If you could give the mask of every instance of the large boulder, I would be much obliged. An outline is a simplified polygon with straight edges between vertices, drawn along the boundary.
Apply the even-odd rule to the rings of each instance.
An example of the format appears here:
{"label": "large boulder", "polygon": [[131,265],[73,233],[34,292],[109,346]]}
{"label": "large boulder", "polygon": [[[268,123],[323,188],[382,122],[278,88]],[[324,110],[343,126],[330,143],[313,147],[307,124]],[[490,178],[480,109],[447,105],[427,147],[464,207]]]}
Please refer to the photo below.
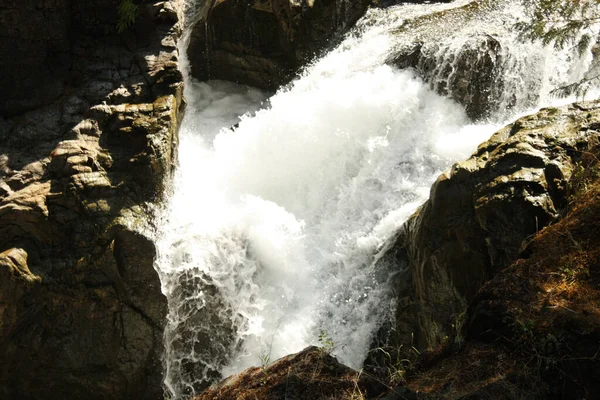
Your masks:
{"label": "large boulder", "polygon": [[[162,399],[162,339],[167,306],[154,265],[156,248],[144,232],[153,209],[144,205],[161,200],[176,160],[175,147],[183,106],[183,81],[178,66],[177,42],[181,32],[171,1],[140,7],[135,26],[121,34],[116,34],[118,0],[86,1],[57,0],[34,5],[31,1],[14,2],[0,9],[1,28],[16,38],[14,42],[4,40],[0,72],[4,91],[0,109],[0,306],[0,398],[35,399],[54,398],[131,398]],[[11,51],[32,53],[25,57],[15,56]]]}
{"label": "large boulder", "polygon": [[421,363],[422,369],[408,378],[407,386],[414,391],[438,399],[565,399],[596,398],[600,396],[600,374],[598,352],[600,337],[600,321],[597,305],[600,300],[600,236],[598,230],[600,223],[600,172],[597,145],[584,154],[569,182],[569,205],[566,218],[541,230],[528,245],[521,258],[499,273],[482,287],[467,310],[463,329],[457,331],[452,341],[458,343],[430,358],[429,363]]}
{"label": "large boulder", "polygon": [[165,382],[174,398],[193,396],[201,392],[213,383],[222,379],[221,371],[230,361],[234,353],[236,332],[243,317],[233,318],[231,307],[224,298],[219,287],[210,276],[195,268],[169,273],[163,273],[162,279],[165,286],[174,288],[169,295],[171,307],[169,318],[173,322],[166,327],[164,338],[167,349],[166,357],[174,362],[169,363],[169,373]]}
{"label": "large boulder", "polygon": [[190,61],[192,76],[202,80],[211,79],[221,79],[246,84],[265,89],[274,90],[291,79],[297,70],[311,60],[322,50],[333,45],[336,40],[363,15],[371,0],[344,1],[336,0],[293,1],[289,0],[217,0],[196,15],[197,22],[192,32],[188,49],[188,56]]}
{"label": "large boulder", "polygon": [[434,348],[453,335],[463,322],[467,306],[481,287],[497,273],[512,263],[520,254],[525,240],[549,224],[559,219],[567,206],[567,182],[576,170],[577,161],[599,137],[600,121],[600,103],[584,103],[555,108],[544,109],[536,114],[519,119],[496,133],[468,159],[455,165],[439,177],[431,189],[430,199],[405,223],[388,255],[387,260],[408,266],[399,288],[400,297],[397,304],[395,330],[387,340],[397,345],[414,343],[421,348]]}
{"label": "large boulder", "polygon": [[383,384],[372,378],[348,367],[340,363],[323,349],[312,346],[297,353],[289,355],[277,360],[271,364],[250,368],[239,374],[231,376],[194,398],[195,400],[262,399],[287,399],[310,400],[369,398],[376,398],[387,390]]}
{"label": "large boulder", "polygon": [[502,47],[499,41],[492,36],[483,34],[470,37],[458,47],[452,48],[446,45],[433,42],[424,43],[415,43],[413,47],[397,55],[392,63],[401,68],[412,68],[440,94],[448,97],[464,105],[467,115],[473,119],[479,119],[487,117],[499,107],[501,101],[502,75],[501,65]]}

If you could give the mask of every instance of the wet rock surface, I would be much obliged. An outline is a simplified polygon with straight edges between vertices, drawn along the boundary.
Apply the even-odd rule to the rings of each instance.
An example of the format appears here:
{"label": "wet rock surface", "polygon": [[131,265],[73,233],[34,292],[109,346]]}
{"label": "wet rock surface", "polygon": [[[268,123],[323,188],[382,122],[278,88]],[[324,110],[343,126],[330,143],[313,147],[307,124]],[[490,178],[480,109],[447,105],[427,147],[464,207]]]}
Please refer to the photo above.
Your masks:
{"label": "wet rock surface", "polygon": [[[493,2],[485,0],[470,2],[462,6],[408,20],[391,34],[400,38],[400,45],[390,50],[387,63],[402,69],[410,68],[434,90],[441,95],[450,98],[463,105],[468,116],[474,120],[485,120],[501,110],[511,109],[518,104],[519,109],[526,109],[536,106],[542,81],[534,76],[516,81],[514,76],[508,72],[521,62],[526,63],[518,54],[510,54],[510,50],[501,39],[509,36],[514,29],[514,17],[507,13],[504,2]],[[519,98],[503,96],[508,92],[518,93]],[[535,76],[535,65],[528,66]],[[489,21],[485,24],[481,24],[477,21]]]}
{"label": "wet rock surface", "polygon": [[567,205],[567,183],[576,170],[577,161],[599,137],[600,107],[599,103],[582,103],[556,108],[543,109],[536,114],[522,118],[502,129],[481,145],[469,159],[458,163],[439,177],[431,189],[430,199],[405,223],[389,255],[401,263],[408,264],[396,309],[396,326],[391,341],[398,345],[416,344],[421,349],[434,348],[453,336],[463,322],[466,309],[484,283],[517,259],[524,247],[524,241],[546,226],[560,219]]}
{"label": "wet rock surface", "polygon": [[291,79],[298,69],[309,62],[324,49],[331,48],[344,32],[362,16],[370,3],[370,0],[347,1],[331,0],[320,0],[305,2],[298,2],[287,0],[254,0],[249,2],[237,0],[217,0],[197,15],[199,21],[193,30],[188,51],[193,76],[201,80],[212,79],[221,79],[245,84],[269,90],[274,90]]}
{"label": "wet rock surface", "polygon": [[457,49],[453,49],[456,54],[452,57],[448,57],[447,50],[438,54],[440,48],[434,44],[423,45],[418,43],[411,49],[405,53],[398,55],[394,61],[395,65],[401,68],[411,67],[426,80],[431,82],[434,89],[440,94],[451,98],[464,105],[467,115],[475,120],[487,117],[499,107],[502,83],[495,81],[500,80],[500,72],[501,44],[493,36],[481,35],[472,38]]}
{"label": "wet rock surface", "polygon": [[[178,361],[170,364],[170,374],[177,377],[177,382],[167,382],[177,387],[178,395],[189,397],[201,392],[213,383],[223,379],[221,371],[229,362],[234,354],[236,333],[245,318],[239,315],[234,318],[234,313],[225,299],[219,287],[207,274],[195,269],[189,269],[184,272],[165,277],[167,285],[174,285],[171,279],[177,279],[176,288],[170,296],[170,304],[175,304],[176,311],[172,311],[171,318],[176,318],[183,322],[166,328],[165,340],[169,359]],[[197,300],[190,302],[190,297]],[[203,295],[199,298],[198,293]]]}
{"label": "wet rock surface", "polygon": [[1,85],[4,90],[0,108],[0,336],[0,398],[60,398],[141,398],[162,399],[161,354],[166,304],[154,266],[155,248],[151,240],[139,233],[151,213],[150,203],[160,200],[173,169],[178,128],[183,108],[183,82],[177,66],[178,21],[170,1],[140,6],[135,26],[120,35],[116,33],[118,0],[80,2],[58,1],[46,2],[13,2],[0,8],[1,30],[15,41],[1,41],[19,54],[3,51],[0,66]]}

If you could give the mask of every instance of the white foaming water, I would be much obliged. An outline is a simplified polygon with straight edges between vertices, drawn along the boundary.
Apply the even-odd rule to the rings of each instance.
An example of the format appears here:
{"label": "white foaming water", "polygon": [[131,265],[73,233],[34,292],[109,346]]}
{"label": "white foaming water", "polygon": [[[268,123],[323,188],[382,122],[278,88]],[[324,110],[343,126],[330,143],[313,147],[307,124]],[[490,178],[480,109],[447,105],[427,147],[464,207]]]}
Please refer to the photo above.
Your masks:
{"label": "white foaming water", "polygon": [[[399,39],[389,32],[406,20],[451,6],[411,6],[371,11],[359,24],[358,28],[336,49],[307,69],[301,78],[263,103],[264,93],[225,82],[187,83],[186,96],[190,104],[180,134],[179,162],[174,191],[165,211],[157,264],[169,303],[169,319],[165,334],[166,386],[174,398],[196,394],[206,382],[225,376],[299,350],[310,344],[318,344],[322,332],[335,343],[334,354],[349,366],[360,368],[374,335],[392,302],[387,273],[375,269],[375,261],[383,244],[427,196],[433,180],[454,161],[464,158],[512,116],[498,112],[488,124],[471,124],[460,105],[438,95],[410,70],[401,71],[383,64]],[[536,80],[536,97],[544,99],[551,85],[548,73],[565,83],[577,73],[567,57],[532,44],[515,45],[523,62],[515,62],[507,41],[503,41],[504,63],[514,63],[506,73],[529,80],[525,67],[535,66]],[[455,36],[445,45],[459,48],[470,38],[464,37],[462,45]],[[514,112],[525,112],[516,105]]]}

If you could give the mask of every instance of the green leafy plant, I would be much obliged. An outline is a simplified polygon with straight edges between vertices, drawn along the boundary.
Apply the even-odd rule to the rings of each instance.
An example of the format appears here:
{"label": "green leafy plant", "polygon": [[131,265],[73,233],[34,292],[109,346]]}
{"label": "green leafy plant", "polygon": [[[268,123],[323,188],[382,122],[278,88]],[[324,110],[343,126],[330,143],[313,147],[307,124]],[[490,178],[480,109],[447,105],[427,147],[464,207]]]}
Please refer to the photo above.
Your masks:
{"label": "green leafy plant", "polygon": [[322,330],[321,329],[318,339],[319,344],[322,350],[326,352],[327,353],[331,353],[335,347],[335,344],[333,340],[329,336],[326,331]]}
{"label": "green leafy plant", "polygon": [[260,382],[261,382],[261,385],[265,386],[268,382],[269,378],[269,374],[267,372],[267,368],[271,361],[271,350],[269,349],[268,351],[264,351],[260,354],[259,359],[260,357],[260,366],[262,374]]}
{"label": "green leafy plant", "polygon": [[460,348],[464,344],[465,338],[463,333],[463,329],[467,321],[467,312],[462,312],[456,316],[455,321],[452,326],[454,333],[453,335],[454,339],[454,343]]}
{"label": "green leafy plant", "polygon": [[[588,50],[594,35],[598,35],[598,28],[600,24],[600,0],[525,0],[526,10],[531,20],[517,23],[516,27],[520,32],[522,37],[531,40],[541,40],[543,44],[548,45],[553,44],[555,48],[562,49],[571,46],[576,48],[580,55]],[[600,62],[595,60],[584,78],[577,82],[567,85],[556,90],[557,94],[567,95],[572,93],[583,98],[587,91],[599,83],[600,79]]]}
{"label": "green leafy plant", "polygon": [[271,360],[270,357],[270,353],[264,352],[262,353],[261,353],[259,357],[260,359],[260,363],[261,367],[263,370],[269,365]]}
{"label": "green leafy plant", "polygon": [[133,0],[121,0],[118,9],[117,30],[120,34],[134,24],[138,14],[139,6],[133,3]]}

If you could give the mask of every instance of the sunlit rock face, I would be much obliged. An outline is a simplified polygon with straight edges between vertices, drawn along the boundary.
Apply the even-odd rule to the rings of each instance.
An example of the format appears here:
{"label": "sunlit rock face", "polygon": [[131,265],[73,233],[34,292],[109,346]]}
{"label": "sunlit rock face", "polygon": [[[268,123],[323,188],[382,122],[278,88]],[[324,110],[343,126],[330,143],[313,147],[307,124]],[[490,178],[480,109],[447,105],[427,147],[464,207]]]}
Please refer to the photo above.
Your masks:
{"label": "sunlit rock face", "polygon": [[386,392],[387,387],[373,377],[361,373],[342,364],[326,350],[314,346],[310,346],[297,353],[289,355],[261,367],[254,367],[232,376],[220,382],[193,399],[198,400],[224,400],[240,398],[277,399],[283,398],[324,400],[329,399],[378,398]]}
{"label": "sunlit rock face", "polygon": [[162,399],[162,336],[167,304],[153,265],[156,252],[153,242],[142,233],[152,210],[146,204],[160,200],[173,169],[178,128],[182,109],[182,76],[178,70],[176,45],[180,34],[176,13],[171,2],[139,7],[136,24],[119,36],[116,31],[118,0],[87,2],[63,1],[43,2],[11,2],[0,10],[2,37],[3,48],[0,65],[3,94],[0,103],[0,330],[0,398],[139,398]]}

